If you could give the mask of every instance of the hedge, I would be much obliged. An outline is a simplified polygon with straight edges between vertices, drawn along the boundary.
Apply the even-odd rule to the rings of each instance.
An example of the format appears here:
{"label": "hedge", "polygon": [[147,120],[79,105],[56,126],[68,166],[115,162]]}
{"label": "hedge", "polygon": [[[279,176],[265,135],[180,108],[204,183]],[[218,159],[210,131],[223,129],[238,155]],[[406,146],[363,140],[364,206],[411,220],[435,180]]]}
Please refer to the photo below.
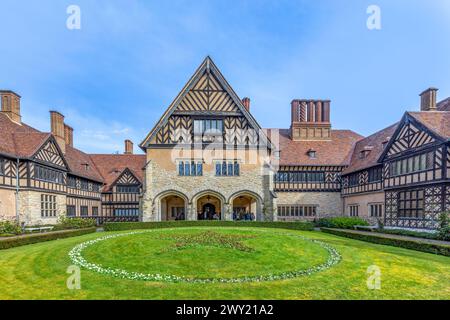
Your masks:
{"label": "hedge", "polygon": [[447,256],[450,256],[450,245],[441,244],[426,242],[424,241],[407,239],[399,237],[385,237],[377,235],[367,234],[358,233],[345,230],[341,230],[325,228],[321,228],[322,231],[328,233],[335,235],[349,238],[383,245],[387,245],[399,247],[419,251],[436,254]]}
{"label": "hedge", "polygon": [[177,227],[205,227],[209,226],[214,227],[255,227],[278,228],[297,230],[310,231],[314,230],[314,225],[310,222],[245,222],[223,221],[166,221],[162,222],[137,222],[107,223],[103,226],[105,231],[120,231],[124,230],[147,229],[172,228]]}
{"label": "hedge", "polygon": [[69,230],[35,234],[25,235],[0,239],[0,250],[5,249],[36,243],[66,238],[78,236],[96,232],[96,228],[89,228],[85,229]]}
{"label": "hedge", "polygon": [[319,227],[333,228],[346,229],[353,229],[356,225],[363,226],[369,226],[368,222],[363,219],[356,217],[334,217],[330,218],[321,218],[316,221],[316,226]]}

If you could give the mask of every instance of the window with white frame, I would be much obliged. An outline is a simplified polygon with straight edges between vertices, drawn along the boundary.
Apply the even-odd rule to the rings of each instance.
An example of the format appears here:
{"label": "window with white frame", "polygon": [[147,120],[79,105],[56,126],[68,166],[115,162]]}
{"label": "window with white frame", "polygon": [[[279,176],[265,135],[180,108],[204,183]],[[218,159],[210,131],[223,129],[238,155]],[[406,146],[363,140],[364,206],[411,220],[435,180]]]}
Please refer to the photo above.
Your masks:
{"label": "window with white frame", "polygon": [[278,209],[278,216],[283,217],[312,217],[316,216],[317,212],[317,205],[279,205],[277,209]]}
{"label": "window with white frame", "polygon": [[41,216],[45,218],[46,217],[56,217],[57,213],[57,209],[56,196],[54,195],[41,194]]}
{"label": "window with white frame", "polygon": [[200,119],[198,120],[194,120],[194,135],[209,136],[215,136],[222,135],[223,133],[223,120],[221,119]]}
{"label": "window with white frame", "polygon": [[349,208],[349,214],[351,217],[355,217],[359,216],[359,205],[350,205]]}
{"label": "window with white frame", "polygon": [[372,217],[382,217],[383,215],[383,204],[379,203],[374,203],[376,204],[369,204],[369,216]]}

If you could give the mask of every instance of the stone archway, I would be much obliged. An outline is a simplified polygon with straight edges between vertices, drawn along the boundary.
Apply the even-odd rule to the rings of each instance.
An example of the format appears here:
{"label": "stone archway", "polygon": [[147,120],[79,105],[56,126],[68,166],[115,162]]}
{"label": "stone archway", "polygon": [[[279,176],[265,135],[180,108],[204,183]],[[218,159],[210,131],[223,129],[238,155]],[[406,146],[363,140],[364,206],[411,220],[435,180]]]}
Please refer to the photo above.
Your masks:
{"label": "stone archway", "polygon": [[157,221],[168,221],[187,220],[189,216],[188,205],[188,198],[183,194],[177,191],[171,191],[167,191],[157,196],[156,200],[156,204],[158,209]]}
{"label": "stone archway", "polygon": [[204,191],[194,196],[192,202],[193,206],[193,210],[197,220],[226,220],[226,208],[225,197],[218,193],[213,191]]}
{"label": "stone archway", "polygon": [[235,220],[259,221],[263,220],[262,204],[262,200],[260,196],[254,192],[248,191],[241,191],[234,194],[230,197],[229,202],[231,208],[232,214],[232,219]]}

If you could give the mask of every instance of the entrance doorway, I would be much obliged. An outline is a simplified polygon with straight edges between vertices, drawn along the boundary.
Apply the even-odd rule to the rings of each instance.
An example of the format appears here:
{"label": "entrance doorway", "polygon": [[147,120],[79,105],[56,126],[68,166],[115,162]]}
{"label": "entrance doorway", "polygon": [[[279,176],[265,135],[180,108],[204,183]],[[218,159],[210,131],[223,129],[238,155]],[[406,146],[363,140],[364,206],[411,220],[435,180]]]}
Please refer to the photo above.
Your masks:
{"label": "entrance doorway", "polygon": [[198,199],[197,204],[197,210],[198,220],[221,220],[221,214],[222,216],[221,207],[221,201],[216,197],[211,195],[207,195]]}

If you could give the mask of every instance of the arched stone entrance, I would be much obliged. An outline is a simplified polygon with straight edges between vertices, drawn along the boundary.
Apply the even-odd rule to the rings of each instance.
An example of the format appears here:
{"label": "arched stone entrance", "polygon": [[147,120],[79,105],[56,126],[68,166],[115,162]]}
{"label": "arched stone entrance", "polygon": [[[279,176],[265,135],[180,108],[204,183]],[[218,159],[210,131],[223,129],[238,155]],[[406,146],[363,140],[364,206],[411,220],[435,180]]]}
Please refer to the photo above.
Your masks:
{"label": "arched stone entrance", "polygon": [[186,220],[188,216],[188,200],[186,196],[178,192],[172,191],[168,191],[158,197],[159,209],[159,221],[167,221]]}
{"label": "arched stone entrance", "polygon": [[199,194],[194,197],[192,202],[194,206],[194,211],[196,215],[197,220],[225,220],[225,198],[221,195],[215,192],[211,191],[207,191]]}
{"label": "arched stone entrance", "polygon": [[232,213],[232,219],[236,221],[240,220],[253,221],[258,220],[258,221],[262,220],[262,202],[261,198],[257,194],[250,191],[241,191],[231,196],[229,202],[231,207]]}

